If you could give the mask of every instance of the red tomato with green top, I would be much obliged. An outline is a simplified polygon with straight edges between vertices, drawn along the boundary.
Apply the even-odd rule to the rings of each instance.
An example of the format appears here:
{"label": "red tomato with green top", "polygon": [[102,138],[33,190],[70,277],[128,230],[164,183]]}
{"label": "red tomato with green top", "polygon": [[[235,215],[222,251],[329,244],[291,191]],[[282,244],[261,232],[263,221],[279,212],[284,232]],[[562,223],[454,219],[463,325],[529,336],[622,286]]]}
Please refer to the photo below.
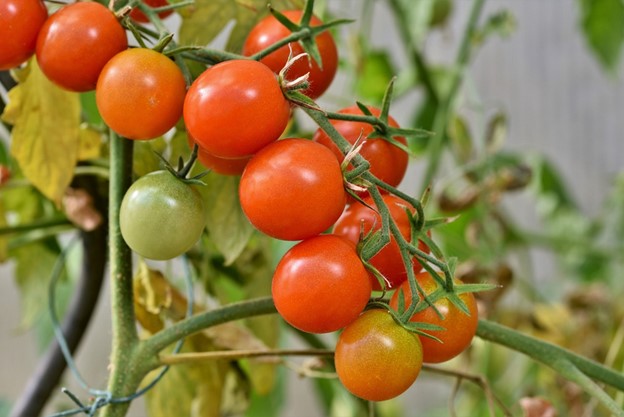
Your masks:
{"label": "red tomato with green top", "polygon": [[[429,306],[413,315],[410,320],[414,322],[423,322],[437,325],[444,328],[444,330],[426,331],[440,340],[440,342],[425,336],[420,336],[423,349],[423,362],[428,363],[438,363],[450,360],[467,349],[476,333],[478,322],[478,308],[473,293],[463,293],[458,296],[467,306],[470,314],[466,314],[446,298],[442,298],[434,302],[435,307],[442,315],[442,319],[431,306]],[[416,279],[425,294],[429,295],[441,287],[440,283],[427,272],[417,274]],[[410,305],[412,299],[409,284],[406,280],[395,292],[390,302],[390,306],[394,309],[398,308],[399,294],[403,294],[406,307]],[[455,280],[455,284],[461,284],[460,280]]]}
{"label": "red tomato with green top", "polygon": [[[318,35],[315,39],[321,57],[322,67],[310,58],[302,58],[293,65],[286,74],[287,80],[295,80],[309,72],[309,88],[301,92],[313,99],[317,98],[325,92],[333,80],[338,66],[338,57],[337,48],[332,35],[328,30]],[[281,23],[272,15],[268,15],[257,24],[249,34],[243,46],[243,55],[251,56],[291,34],[290,30]],[[291,42],[259,60],[277,74],[284,68],[289,56],[291,47],[293,57],[305,51],[299,42]],[[282,12],[289,20],[299,24],[303,14],[301,10],[290,10]],[[310,22],[311,26],[318,26],[322,24],[321,20],[313,16]]]}

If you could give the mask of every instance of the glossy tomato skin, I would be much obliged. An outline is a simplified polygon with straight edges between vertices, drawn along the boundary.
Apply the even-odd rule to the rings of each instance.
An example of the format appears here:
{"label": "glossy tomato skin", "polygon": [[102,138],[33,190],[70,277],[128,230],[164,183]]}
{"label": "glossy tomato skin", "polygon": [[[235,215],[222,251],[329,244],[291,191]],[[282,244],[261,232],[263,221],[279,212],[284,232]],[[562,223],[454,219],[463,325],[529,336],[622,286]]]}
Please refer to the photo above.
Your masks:
{"label": "glossy tomato skin", "polygon": [[[361,231],[364,236],[372,230],[381,230],[381,217],[377,211],[372,209],[378,207],[370,196],[363,199],[365,204],[355,202],[349,205],[335,224],[333,233],[345,237],[355,244],[359,241]],[[380,252],[371,258],[370,262],[387,280],[386,284],[388,289],[396,288],[407,279],[407,274],[398,245],[395,238],[391,236],[390,243],[383,247]],[[383,199],[403,237],[409,242],[411,234],[410,221],[404,209],[408,208],[413,214],[415,211],[414,207],[404,200],[394,195],[383,195]],[[373,286],[375,290],[381,290],[377,279],[373,277]],[[426,252],[430,251],[425,244],[419,241],[419,248]]]}
{"label": "glossy tomato skin", "polygon": [[383,401],[396,397],[404,392],[413,384],[420,372],[422,365],[422,348],[418,337],[396,323],[387,310],[373,309],[365,312],[343,330],[338,339],[335,351],[335,361],[336,371],[341,382],[350,392],[359,397],[371,401]]}
{"label": "glossy tomato skin", "polygon": [[174,258],[189,250],[199,239],[204,228],[206,219],[203,202],[200,195],[193,187],[186,184],[168,171],[155,171],[140,178],[132,184],[123,198],[120,210],[120,227],[123,238],[131,249],[145,258],[157,260],[166,260]]}
{"label": "glossy tomato skin", "polygon": [[79,92],[89,91],[95,88],[100,73],[105,64],[114,56],[128,47],[125,30],[111,11],[101,4],[94,2],[78,2],[63,7],[49,17],[41,29],[37,39],[36,54],[38,62],[44,74],[52,81],[64,89]]}
{"label": "glossy tomato skin", "polygon": [[[434,303],[439,312],[443,315],[444,319],[440,318],[432,307],[428,307],[412,316],[411,321],[431,323],[445,328],[445,330],[427,332],[439,339],[441,343],[433,339],[424,336],[420,337],[423,348],[423,362],[428,363],[438,363],[448,361],[463,352],[470,344],[476,332],[478,321],[478,310],[476,301],[472,293],[463,293],[458,296],[467,306],[471,315],[467,315],[445,298],[440,299]],[[427,272],[422,272],[417,275],[416,279],[425,293],[430,295],[441,285]],[[393,295],[389,305],[395,310],[398,306],[399,292],[403,293],[406,307],[410,304],[412,299],[408,281],[404,282]],[[455,284],[461,284],[460,280],[455,280]]]}
{"label": "glossy tomato skin", "polygon": [[[301,59],[292,66],[286,75],[287,80],[293,80],[309,73],[309,79],[310,87],[302,92],[313,99],[317,98],[328,89],[336,73],[338,64],[338,55],[336,45],[330,32],[325,31],[315,38],[322,62],[322,69],[317,63],[310,59]],[[269,15],[258,23],[249,34],[243,46],[243,54],[249,57],[291,34],[290,30],[280,23],[273,15]],[[293,56],[303,53],[305,49],[297,42],[291,42],[268,55],[260,60],[277,74],[284,68],[290,52],[289,45],[292,49]],[[302,15],[302,10],[292,10],[282,12],[288,19],[296,23],[300,22]],[[310,22],[312,26],[317,26],[323,23],[314,15]]]}
{"label": "glossy tomato skin", "polygon": [[172,128],[181,118],[186,88],[184,76],[176,64],[163,54],[144,48],[135,48],[123,51],[111,59],[103,69],[96,88],[96,102],[101,115],[108,126],[120,135],[129,139],[140,140],[151,139],[162,135]]}
{"label": "glossy tomato skin", "polygon": [[[129,15],[134,21],[141,23],[147,23],[150,21],[145,14],[137,7],[132,9]],[[159,7],[166,6],[169,4],[167,0],[142,0],[143,3],[154,8]],[[162,19],[167,17],[174,12],[171,10],[158,13],[158,16]]]}
{"label": "glossy tomato skin", "polygon": [[266,147],[251,158],[242,175],[239,187],[239,195],[242,208],[247,217],[254,226],[262,232],[277,239],[288,240],[302,240],[319,234],[330,228],[340,215],[345,206],[346,198],[341,169],[336,159],[328,149],[312,141],[298,138],[290,138],[277,141]]}
{"label": "glossy tomato skin", "polygon": [[303,331],[311,333],[328,333],[342,328],[357,318],[368,302],[371,292],[371,286],[367,272],[352,245],[343,238],[333,235],[320,235],[298,243],[283,256],[274,273],[272,284],[272,293],[278,313],[291,325]]}
{"label": "glossy tomato skin", "polygon": [[217,64],[203,72],[192,84],[187,94],[184,104],[184,120],[189,133],[201,147],[211,154],[223,158],[239,158],[251,156],[265,146],[278,139],[286,127],[290,116],[290,106],[283,94],[275,74],[263,64],[250,60],[232,60]]}
{"label": "glossy tomato skin", "polygon": [[[407,169],[409,156],[406,151],[381,138],[367,138],[375,129],[368,123],[339,120],[330,120],[332,124],[340,134],[353,145],[359,138],[366,139],[360,153],[370,164],[370,172],[379,179],[392,186],[398,186],[404,177]],[[319,128],[315,133],[313,139],[332,150],[341,163],[345,156],[323,130]],[[357,104],[337,111],[342,114],[363,115]],[[368,107],[373,115],[379,116],[381,112],[379,108]],[[393,127],[400,127],[392,117],[388,117],[388,124]],[[394,137],[397,141],[405,145],[407,144],[405,137]]]}
{"label": "glossy tomato skin", "polygon": [[0,70],[7,70],[20,65],[30,58],[35,52],[36,42],[38,34],[48,15],[47,10],[42,0],[0,0],[0,37],[1,41],[0,54]]}

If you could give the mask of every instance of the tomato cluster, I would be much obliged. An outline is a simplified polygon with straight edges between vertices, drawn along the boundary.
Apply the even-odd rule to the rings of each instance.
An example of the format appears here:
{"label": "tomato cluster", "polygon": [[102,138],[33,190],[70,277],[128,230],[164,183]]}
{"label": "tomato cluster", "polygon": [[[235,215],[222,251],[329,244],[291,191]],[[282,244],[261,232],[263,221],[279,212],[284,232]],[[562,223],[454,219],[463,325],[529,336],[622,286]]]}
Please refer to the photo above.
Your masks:
{"label": "tomato cluster", "polygon": [[[19,65],[35,53],[42,72],[59,87],[78,92],[95,90],[96,104],[104,121],[113,131],[130,140],[147,140],[164,135],[183,119],[190,145],[197,145],[199,162],[220,174],[240,175],[239,196],[241,207],[251,224],[261,232],[273,238],[298,242],[280,259],[273,276],[272,293],[277,310],[284,320],[301,331],[317,334],[342,330],[336,345],[335,364],[339,379],[353,394],[372,401],[387,400],[405,391],[417,378],[423,362],[441,362],[455,357],[469,345],[476,330],[477,310],[472,293],[464,292],[450,301],[440,280],[421,270],[421,258],[405,261],[395,237],[365,263],[360,255],[362,241],[382,229],[382,207],[404,240],[411,243],[415,206],[392,194],[382,194],[383,207],[365,190],[350,200],[344,178],[346,149],[339,149],[321,128],[310,138],[284,137],[294,107],[284,89],[299,88],[313,100],[327,90],[337,70],[338,53],[330,31],[314,35],[321,61],[302,59],[294,62],[288,59],[304,50],[297,41],[264,55],[260,53],[292,32],[272,15],[264,19],[249,33],[242,54],[260,59],[232,59],[208,67],[187,87],[187,81],[175,61],[159,51],[143,48],[129,48],[125,30],[113,12],[97,2],[79,2],[66,5],[49,17],[41,0],[0,0],[0,38],[12,40],[0,53],[0,70]],[[131,249],[148,259],[169,260],[189,250],[199,240],[206,222],[202,199],[183,174],[162,170],[145,175],[134,182],[122,200],[119,216],[121,234]],[[330,123],[370,163],[369,173],[394,188],[402,181],[408,164],[407,139],[382,131],[399,126],[392,118],[381,124],[379,108],[352,106],[340,110]],[[436,324],[440,329],[421,336],[407,329],[386,309],[365,310],[374,290],[394,291],[388,307],[395,311],[412,303],[414,283],[409,284],[407,268],[413,269],[420,292],[412,321]],[[302,11],[287,11],[282,14],[296,24],[302,19]],[[167,3],[163,0],[145,0],[146,4],[156,7]],[[134,10],[130,17],[141,23],[146,17]],[[430,252],[424,242],[417,242],[422,253]],[[457,298],[468,308],[468,315],[458,307]],[[309,83],[292,87],[292,79]],[[313,16],[310,26],[323,25]],[[28,24],[16,26],[17,16]]]}

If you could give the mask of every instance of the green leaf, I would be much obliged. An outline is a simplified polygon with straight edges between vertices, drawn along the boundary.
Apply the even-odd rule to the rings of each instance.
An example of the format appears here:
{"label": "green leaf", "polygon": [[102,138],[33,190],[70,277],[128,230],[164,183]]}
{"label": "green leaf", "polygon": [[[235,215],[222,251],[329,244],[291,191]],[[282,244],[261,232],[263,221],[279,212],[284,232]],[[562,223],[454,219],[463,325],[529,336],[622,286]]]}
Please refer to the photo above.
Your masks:
{"label": "green leaf", "polygon": [[533,186],[538,198],[538,211],[545,217],[551,216],[562,208],[576,210],[577,206],[568,190],[564,180],[559,173],[555,166],[545,158],[540,157],[532,160],[532,170],[534,174]]}
{"label": "green leaf", "polygon": [[13,125],[11,153],[18,163],[25,177],[48,198],[60,206],[62,196],[72,179],[80,145],[80,100],[78,94],[65,91],[50,82],[39,69],[35,60],[31,60],[30,65],[19,74],[20,83],[9,92],[9,102],[2,115],[2,120]]}
{"label": "green leaf", "polygon": [[382,50],[371,50],[363,57],[356,80],[355,89],[358,96],[368,102],[375,103],[381,103],[385,93],[386,87],[390,82],[396,72],[393,67],[388,51]]}
{"label": "green leaf", "polygon": [[0,399],[0,417],[8,417],[11,410],[11,404],[8,400],[4,399]]}
{"label": "green leaf", "polygon": [[140,177],[152,172],[163,168],[161,159],[159,158],[158,154],[162,154],[166,149],[167,145],[163,137],[148,141],[135,141],[134,147],[133,170],[134,174]]}
{"label": "green leaf", "polygon": [[586,40],[594,54],[605,70],[614,73],[617,68],[620,58],[622,46],[624,39],[624,3],[620,0],[580,0],[581,12],[581,24]]}
{"label": "green leaf", "polygon": [[247,244],[253,233],[254,229],[242,211],[238,197],[238,190],[239,178],[232,176],[223,176],[212,173],[203,179],[207,186],[197,188],[203,196],[207,215],[207,226],[211,239],[219,251],[225,258],[225,265],[230,265],[241,253]]}
{"label": "green leaf", "polygon": [[486,139],[486,151],[491,154],[498,152],[502,147],[506,139],[508,128],[508,123],[505,113],[499,112],[492,118],[488,124]]}
{"label": "green leaf", "polygon": [[[181,44],[204,46],[212,42],[230,23],[235,22],[227,40],[227,49],[231,51],[240,51],[247,35],[253,26],[257,22],[268,13],[267,0],[196,0],[194,5],[181,9],[182,22],[179,33]],[[270,3],[274,8],[280,10],[301,8],[303,2],[299,0],[275,0]]]}
{"label": "green leaf", "polygon": [[471,159],[473,152],[473,141],[471,132],[465,119],[459,115],[455,115],[450,122],[448,128],[448,135],[450,139],[450,145],[455,155],[460,162],[465,163]]}

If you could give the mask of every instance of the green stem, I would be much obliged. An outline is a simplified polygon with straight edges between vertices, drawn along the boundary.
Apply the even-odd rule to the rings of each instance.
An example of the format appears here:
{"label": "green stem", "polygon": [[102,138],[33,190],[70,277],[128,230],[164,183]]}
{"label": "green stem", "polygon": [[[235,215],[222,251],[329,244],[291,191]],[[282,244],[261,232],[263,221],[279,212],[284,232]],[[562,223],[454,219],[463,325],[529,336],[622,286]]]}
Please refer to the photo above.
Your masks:
{"label": "green stem", "polygon": [[465,69],[469,62],[472,50],[473,39],[485,0],[474,0],[469,18],[456,59],[454,74],[450,84],[450,88],[447,94],[436,113],[434,120],[433,127],[434,134],[431,138],[428,153],[429,164],[427,167],[421,186],[422,191],[429,187],[433,179],[437,172],[445,142],[445,132],[452,106],[456,96],[462,84],[465,72]]}
{"label": "green stem", "polygon": [[188,318],[178,322],[164,329],[145,340],[141,349],[144,354],[157,356],[160,351],[180,339],[199,331],[212,326],[235,320],[261,315],[272,314],[276,312],[272,297],[264,297],[230,304],[218,309],[208,311]]}
{"label": "green stem", "polygon": [[71,224],[66,218],[62,217],[61,218],[43,219],[45,220],[36,221],[26,224],[3,227],[0,227],[0,236],[21,233],[44,229],[59,226],[70,226]]}
{"label": "green stem", "polygon": [[588,377],[613,387],[624,392],[624,375],[597,362],[576,354],[559,346],[531,337],[499,324],[480,319],[476,335],[485,340],[499,344],[522,353],[560,372],[559,361],[567,361]]}
{"label": "green stem", "polygon": [[[132,181],[132,171],[133,141],[122,138],[111,132],[110,137],[110,173],[111,177],[109,191],[109,235],[110,275],[112,322],[112,338],[111,371],[108,388],[114,398],[123,397],[134,393],[142,377],[135,368],[137,360],[135,354],[139,341],[135,323],[132,278],[132,254],[122,237],[119,225],[119,215],[121,202],[125,193]],[[110,404],[103,410],[103,417],[116,417],[124,415],[129,405],[128,403]]]}

